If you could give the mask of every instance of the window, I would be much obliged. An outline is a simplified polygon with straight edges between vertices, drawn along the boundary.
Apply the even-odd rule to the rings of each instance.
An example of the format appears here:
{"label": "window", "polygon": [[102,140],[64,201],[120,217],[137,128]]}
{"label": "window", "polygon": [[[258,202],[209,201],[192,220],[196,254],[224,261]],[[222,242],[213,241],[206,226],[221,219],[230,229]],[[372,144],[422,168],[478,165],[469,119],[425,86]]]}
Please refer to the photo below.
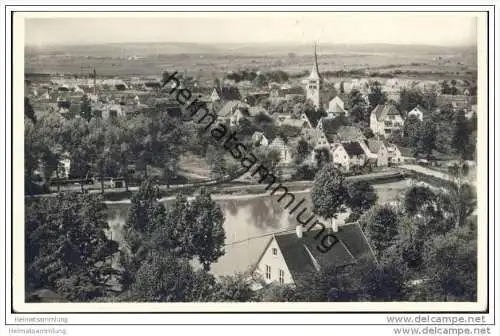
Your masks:
{"label": "window", "polygon": [[279,272],[279,282],[280,284],[284,284],[284,271],[280,269]]}
{"label": "window", "polygon": [[271,267],[268,265],[266,265],[266,275],[265,273],[266,279],[271,279]]}
{"label": "window", "polygon": [[277,255],[277,248],[272,248],[272,253],[273,255]]}

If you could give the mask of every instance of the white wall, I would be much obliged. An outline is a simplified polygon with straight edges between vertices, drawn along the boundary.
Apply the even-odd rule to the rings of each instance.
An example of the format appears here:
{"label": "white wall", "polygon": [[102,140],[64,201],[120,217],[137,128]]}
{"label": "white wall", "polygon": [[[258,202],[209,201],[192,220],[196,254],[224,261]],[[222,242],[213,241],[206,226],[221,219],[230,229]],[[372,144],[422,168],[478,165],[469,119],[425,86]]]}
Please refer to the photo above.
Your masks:
{"label": "white wall", "polygon": [[[273,237],[272,240],[257,266],[256,270],[262,277],[266,283],[270,283],[274,281],[279,284],[279,271],[280,269],[284,271],[284,284],[293,284],[294,282],[289,270],[285,262],[282,254],[275,239]],[[271,279],[266,279],[266,265],[269,265],[271,268]],[[273,248],[277,248],[277,255],[273,255]]]}

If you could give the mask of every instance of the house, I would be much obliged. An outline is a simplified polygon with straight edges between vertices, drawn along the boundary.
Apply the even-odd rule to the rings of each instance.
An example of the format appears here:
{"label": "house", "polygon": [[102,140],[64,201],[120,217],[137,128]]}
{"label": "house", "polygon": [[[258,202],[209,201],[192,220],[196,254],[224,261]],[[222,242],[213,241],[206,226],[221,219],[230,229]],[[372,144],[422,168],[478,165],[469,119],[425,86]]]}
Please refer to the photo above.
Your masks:
{"label": "house", "polygon": [[281,162],[285,163],[289,163],[292,162],[292,152],[290,148],[281,137],[276,137],[271,143],[268,148],[278,151],[280,154]]}
{"label": "house", "polygon": [[310,128],[310,124],[307,119],[307,121],[301,119],[297,119],[292,117],[287,117],[285,118],[280,120],[279,125],[280,126],[288,125],[289,126],[301,129],[304,128]]}
{"label": "house", "polygon": [[[231,126],[237,125],[241,118],[245,117],[244,112],[240,109],[243,107],[248,108],[248,105],[244,103],[239,100],[231,100],[222,104],[222,105],[218,111],[216,111],[219,121],[224,123],[229,122]],[[218,102],[214,102],[209,108],[213,110],[217,110],[220,106]]]}
{"label": "house", "polygon": [[254,143],[256,147],[263,146],[268,146],[268,141],[264,134],[264,133],[255,131],[252,137],[252,143]]}
{"label": "house", "polygon": [[333,142],[332,137],[336,134],[338,130],[341,126],[345,125],[346,120],[342,117],[322,117],[319,121],[316,127],[319,130],[323,131],[328,138],[330,142]]}
{"label": "house", "polygon": [[239,91],[237,87],[234,87],[231,86],[227,87],[218,87],[213,89],[211,94],[210,97],[211,101],[223,101],[240,100],[241,96]]}
{"label": "house", "polygon": [[423,120],[423,116],[424,114],[428,114],[426,110],[419,105],[418,105],[412,109],[412,110],[408,112],[407,117],[408,119],[410,116],[414,116],[416,117],[421,121]]}
{"label": "house", "polygon": [[116,104],[104,104],[102,105],[101,114],[102,118],[106,119],[110,117],[121,117],[125,115],[122,105]]}
{"label": "house", "polygon": [[349,162],[347,171],[349,171],[356,167],[362,167],[366,164],[367,160],[367,156],[365,152],[358,141],[354,141],[352,142],[345,142],[341,144],[347,154],[349,158]]}
{"label": "house", "polygon": [[338,127],[335,137],[335,142],[345,142],[360,141],[364,141],[366,138],[363,133],[358,127],[352,126],[343,126],[345,125]]}
{"label": "house", "polygon": [[[336,226],[334,223],[333,228],[326,228],[311,230],[305,230],[302,225],[298,225],[295,231],[273,234],[257,261],[254,270],[254,274],[262,277],[267,284],[272,283],[294,285],[299,277],[307,273],[320,271],[325,268],[346,266],[362,262],[375,262],[376,258],[358,222]],[[326,236],[327,232],[333,234],[338,239],[331,238],[331,247],[328,251],[320,250],[322,235]]]}
{"label": "house", "polygon": [[477,117],[477,105],[475,104],[471,106],[469,110],[466,110],[465,115],[466,118],[470,120],[475,114]]}
{"label": "house", "polygon": [[376,162],[376,166],[381,167],[387,166],[388,164],[388,152],[386,147],[383,141],[371,138],[371,139],[366,140],[366,143],[369,150],[373,155],[375,155]]}
{"label": "house", "polygon": [[349,156],[344,147],[339,143],[336,143],[331,145],[332,162],[339,167],[340,170],[344,172],[348,172],[350,167],[350,161]]}
{"label": "house", "polygon": [[329,102],[327,110],[328,116],[333,117],[343,115],[347,116],[347,112],[344,107],[344,103],[341,98],[337,96],[334,98]]}
{"label": "house", "polygon": [[392,143],[384,142],[385,147],[387,148],[388,156],[388,164],[390,165],[403,163],[403,159],[402,155],[400,151],[396,145]]}
{"label": "house", "polygon": [[329,143],[323,131],[313,128],[303,128],[301,131],[301,135],[304,140],[311,145],[314,149],[324,147],[329,147]]}
{"label": "house", "polygon": [[269,98],[270,94],[267,92],[257,92],[255,93],[251,93],[247,94],[243,100],[243,101],[251,106],[255,106],[256,104],[264,99]]}
{"label": "house", "polygon": [[374,134],[383,136],[387,138],[391,136],[391,134],[395,133],[402,132],[404,123],[404,120],[396,106],[390,103],[382,105],[377,105],[371,113],[370,118],[370,127]]}

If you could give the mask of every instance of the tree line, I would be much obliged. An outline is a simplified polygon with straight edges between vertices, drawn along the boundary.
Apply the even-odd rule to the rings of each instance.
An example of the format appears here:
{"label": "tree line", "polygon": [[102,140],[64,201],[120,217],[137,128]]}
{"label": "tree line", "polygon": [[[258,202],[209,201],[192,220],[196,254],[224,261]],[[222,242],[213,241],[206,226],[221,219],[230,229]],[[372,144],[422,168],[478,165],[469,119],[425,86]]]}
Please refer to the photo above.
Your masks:
{"label": "tree line", "polygon": [[[203,188],[191,200],[179,194],[174,202],[167,206],[160,202],[158,188],[150,178],[143,182],[139,191],[132,199],[122,233],[111,241],[105,206],[100,195],[70,194],[61,193],[54,197],[28,199],[26,203],[26,288],[28,301],[37,301],[36,290],[51,289],[63,300],[80,302],[93,301],[120,302],[134,301],[157,302],[275,301],[475,301],[477,296],[477,226],[474,210],[476,206],[475,190],[468,184],[459,184],[445,191],[417,185],[408,189],[401,201],[393,205],[375,205],[377,199],[374,187],[365,183],[347,184],[342,174],[328,163],[317,174],[311,195],[315,213],[328,220],[333,218],[346,207],[351,213],[351,221],[358,221],[373,249],[375,262],[360,260],[352,265],[322,268],[320,271],[296,275],[295,286],[272,284],[268,285],[249,274],[238,274],[217,279],[209,272],[212,264],[225,254],[224,213]],[[261,290],[253,290],[256,283],[261,285]]]}

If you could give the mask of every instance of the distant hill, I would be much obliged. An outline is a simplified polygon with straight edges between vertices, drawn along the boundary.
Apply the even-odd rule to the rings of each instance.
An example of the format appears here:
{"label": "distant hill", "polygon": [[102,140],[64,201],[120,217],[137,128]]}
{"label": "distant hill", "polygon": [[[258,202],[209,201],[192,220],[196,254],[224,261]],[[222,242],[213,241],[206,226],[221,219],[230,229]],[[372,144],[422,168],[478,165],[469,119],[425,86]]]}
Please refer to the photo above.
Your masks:
{"label": "distant hill", "polygon": [[[209,44],[176,42],[172,43],[127,43],[103,44],[53,46],[39,47],[29,46],[25,47],[26,56],[55,55],[105,57],[143,57],[155,55],[200,54],[211,55],[215,54],[234,55],[251,55],[268,56],[285,55],[292,53],[299,55],[308,55],[312,53],[313,46],[308,44],[234,44]],[[348,45],[344,44],[319,44],[317,53],[324,54],[361,54],[365,53],[370,54],[378,53],[385,54],[398,54],[402,53],[431,54],[441,55],[462,53],[467,54],[476,54],[476,48],[472,46],[462,46],[458,47],[442,46],[416,45],[371,44]]]}

